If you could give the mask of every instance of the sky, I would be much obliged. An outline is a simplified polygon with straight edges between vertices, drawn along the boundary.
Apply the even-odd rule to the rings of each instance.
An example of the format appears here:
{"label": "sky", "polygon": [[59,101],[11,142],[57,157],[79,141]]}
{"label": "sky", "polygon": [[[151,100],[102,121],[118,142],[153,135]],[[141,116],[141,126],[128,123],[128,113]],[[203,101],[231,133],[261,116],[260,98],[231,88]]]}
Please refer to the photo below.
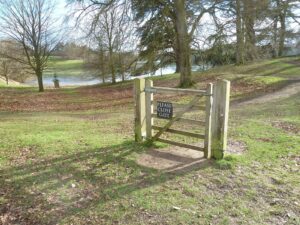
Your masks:
{"label": "sky", "polygon": [[71,8],[67,6],[67,4],[66,0],[54,0],[56,4],[56,9],[54,15],[59,21],[58,23],[60,23],[62,27],[69,28],[68,31],[67,35],[65,35],[64,40],[65,42],[70,41],[75,41],[81,38],[82,34],[82,32],[80,32],[78,28],[74,28],[75,24],[75,17],[69,17],[67,16],[70,14]]}
{"label": "sky", "polygon": [[65,7],[66,5],[66,1],[64,0],[55,0],[56,2],[56,7],[57,9],[56,14],[59,16],[63,16],[67,13],[64,13],[67,11]]}
{"label": "sky", "polygon": [[[75,18],[69,18],[68,24],[67,24],[63,21],[70,11],[70,7],[67,7],[67,1],[65,0],[53,0],[56,2],[56,6],[55,17],[58,17],[64,25],[65,26],[71,26],[75,24]],[[73,29],[66,38],[68,38],[69,39],[64,41],[74,41],[79,42],[83,35],[82,32],[77,28]],[[212,20],[210,18],[208,15],[204,15],[204,16],[201,21],[203,21],[200,23],[204,24]],[[208,34],[212,32],[211,30],[207,30],[206,28],[206,31],[204,33]]]}
{"label": "sky", "polygon": [[[55,13],[58,18],[60,18],[60,19],[64,25],[65,26],[71,26],[75,24],[75,18],[69,18],[68,24],[67,24],[64,22],[63,21],[70,11],[70,7],[67,7],[67,3],[66,0],[55,0],[57,4],[56,5],[57,8]],[[68,36],[68,40],[65,41],[77,41],[77,43],[82,36],[83,36],[82,32],[80,32],[78,28],[76,29],[71,31]],[[199,38],[204,39],[211,33],[216,32],[213,30],[215,29],[210,26],[208,27],[206,27],[205,30],[201,30],[200,32],[201,34],[199,37]],[[201,23],[202,25],[211,23],[211,18],[207,14],[202,18]],[[297,29],[299,28],[299,24],[295,23],[291,23],[290,26],[290,28]],[[300,13],[300,8],[299,10],[299,15]]]}
{"label": "sky", "polygon": [[[66,23],[66,18],[70,12],[70,7],[71,6],[67,7],[67,1],[65,0],[52,0],[56,3],[55,5],[56,7],[54,15],[57,19],[57,24],[63,28],[64,27],[69,28],[67,27],[74,27],[75,23],[75,17],[69,17],[68,23],[67,21]],[[73,29],[69,31],[67,35],[64,36],[64,41],[75,41],[80,42],[79,38],[80,39],[83,35],[79,28],[75,29],[73,28]],[[199,37],[201,36],[202,39],[210,33],[214,31],[211,30],[206,27],[205,30],[201,30],[200,33],[201,33]],[[205,15],[201,23],[202,25],[205,24],[207,25],[211,19],[210,19],[208,15]],[[293,23],[292,22],[291,27],[295,29],[299,28],[299,24]],[[300,8],[297,12],[299,11],[299,15],[300,13]],[[207,35],[202,35],[205,34]]]}

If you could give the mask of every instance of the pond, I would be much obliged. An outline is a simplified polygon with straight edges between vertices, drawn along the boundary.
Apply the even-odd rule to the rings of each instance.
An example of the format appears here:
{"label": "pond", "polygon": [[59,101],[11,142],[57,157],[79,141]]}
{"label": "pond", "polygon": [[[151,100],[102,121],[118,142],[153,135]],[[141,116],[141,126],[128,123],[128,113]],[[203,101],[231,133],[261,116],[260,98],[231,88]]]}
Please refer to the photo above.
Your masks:
{"label": "pond", "polygon": [[[101,84],[102,82],[102,78],[100,78],[95,75],[89,75],[83,74],[79,76],[58,76],[58,79],[60,83],[60,86],[85,86],[90,85]],[[150,73],[138,76],[130,76],[130,74],[126,74],[126,80],[131,80],[137,78],[142,78],[154,76],[161,76],[170,74],[175,73],[176,68],[175,65],[170,65],[163,68],[159,69],[154,73]],[[44,86],[53,86],[53,76],[48,74],[46,74],[43,79]],[[203,66],[193,65],[192,67],[192,71],[201,71],[206,70],[211,67],[207,66]],[[25,82],[25,84],[33,86],[37,86],[37,81],[35,78],[31,78]],[[104,81],[106,82],[110,82],[112,80],[108,78]],[[121,81],[121,77],[118,77],[116,82]]]}
{"label": "pond", "polygon": [[[71,76],[67,77],[58,77],[59,83],[60,81],[60,86],[80,86],[93,85],[97,84],[102,83],[102,79],[94,77],[74,77]],[[45,76],[43,79],[44,86],[53,86],[53,77]],[[35,79],[32,79],[28,80],[24,83],[33,86],[37,86],[37,80]]]}

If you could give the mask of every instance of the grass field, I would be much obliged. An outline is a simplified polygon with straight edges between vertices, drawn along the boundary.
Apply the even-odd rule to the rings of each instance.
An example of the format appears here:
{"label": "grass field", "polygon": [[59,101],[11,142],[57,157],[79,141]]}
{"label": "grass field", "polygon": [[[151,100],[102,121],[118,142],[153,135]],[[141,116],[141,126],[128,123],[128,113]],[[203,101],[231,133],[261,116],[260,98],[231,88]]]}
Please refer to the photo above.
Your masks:
{"label": "grass field", "polygon": [[5,77],[1,76],[0,77],[0,87],[8,87],[6,86],[13,87],[18,87],[22,86],[19,82],[15,81],[9,79],[8,85],[7,85]]}
{"label": "grass field", "polygon": [[[36,88],[24,87],[0,87],[0,211],[0,224],[241,224],[300,224],[300,169],[300,93],[287,98],[261,104],[239,106],[236,102],[274,91],[291,82],[286,79],[300,78],[300,66],[294,63],[296,58],[260,62],[241,67],[227,66],[195,75],[196,87],[202,87],[218,78],[226,78],[232,81],[232,102],[230,115],[229,140],[244,146],[239,152],[228,152],[222,161],[205,161],[197,166],[171,173],[143,166],[138,163],[137,159],[149,151],[149,146],[133,143],[133,107],[132,82],[126,82],[122,84],[48,90],[44,93],[36,93]],[[154,79],[155,85],[175,87],[177,83],[177,74]],[[173,97],[168,95],[168,99],[183,102],[189,100],[185,96]],[[157,148],[167,147],[160,144]]]}
{"label": "grass field", "polygon": [[[257,62],[240,67],[231,65],[219,67],[213,69],[208,71],[202,72],[194,72],[194,76],[197,78],[201,78],[201,77],[206,75],[211,76],[218,76],[223,77],[227,79],[231,79],[238,80],[241,82],[246,82],[250,79],[255,82],[259,82],[259,85],[267,85],[271,83],[281,83],[279,82],[291,78],[297,78],[297,73],[299,65],[299,57],[292,57],[288,58],[269,60],[261,60]],[[51,57],[48,64],[48,68],[44,72],[44,79],[50,78],[52,85],[52,80],[55,73],[59,79],[72,79],[79,80],[77,79],[88,80],[94,78],[98,76],[98,71],[95,69],[87,67],[84,63],[84,61],[79,59],[75,60],[71,60],[65,59],[58,57]],[[160,79],[167,79],[165,80],[174,79],[176,76],[180,76],[177,74],[173,74],[169,76],[164,76],[164,78],[157,78]],[[1,86],[1,80],[0,83]]]}
{"label": "grass field", "polygon": [[81,78],[91,77],[97,73],[94,69],[90,69],[86,67],[85,68],[84,61],[80,59],[74,60],[63,59],[61,58],[55,57],[51,57],[48,64],[48,68],[46,69],[44,73],[44,77],[53,77],[54,73],[60,78],[80,77]]}

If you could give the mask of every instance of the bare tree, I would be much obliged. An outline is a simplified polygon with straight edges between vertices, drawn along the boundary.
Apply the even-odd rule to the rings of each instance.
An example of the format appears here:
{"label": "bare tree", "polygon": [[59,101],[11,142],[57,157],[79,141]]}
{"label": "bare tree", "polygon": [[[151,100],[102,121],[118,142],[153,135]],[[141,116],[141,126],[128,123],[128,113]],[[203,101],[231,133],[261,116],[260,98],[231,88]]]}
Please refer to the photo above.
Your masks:
{"label": "bare tree", "polygon": [[29,77],[33,75],[33,73],[28,66],[28,65],[20,63],[17,61],[15,61],[9,57],[5,57],[10,54],[8,53],[13,53],[15,57],[22,58],[22,56],[25,61],[25,56],[23,53],[22,46],[18,43],[14,41],[8,40],[1,40],[0,43],[0,75],[4,76],[6,80],[7,84],[9,80],[12,80],[20,82],[25,82],[25,80]]}
{"label": "bare tree", "polygon": [[76,17],[76,26],[81,28],[86,35],[86,38],[93,41],[97,47],[98,56],[97,59],[98,61],[96,66],[100,71],[100,75],[103,79],[109,75],[110,75],[112,83],[116,83],[117,74],[121,74],[122,80],[125,80],[125,73],[127,60],[123,59],[122,55],[128,51],[128,46],[131,47],[137,45],[132,43],[127,43],[132,39],[134,27],[132,25],[133,22],[131,12],[131,1],[129,0],[68,0],[71,11],[70,17]]}
{"label": "bare tree", "polygon": [[1,63],[1,67],[0,71],[1,73],[4,77],[6,81],[7,86],[9,83],[9,62],[7,60],[3,60]]}
{"label": "bare tree", "polygon": [[117,74],[121,75],[123,82],[125,79],[125,73],[128,68],[127,64],[131,63],[126,60],[122,58],[125,56],[126,51],[132,50],[132,46],[136,46],[135,42],[130,42],[134,40],[132,40],[134,29],[133,23],[131,15],[131,8],[130,1],[124,0],[117,3],[111,2],[108,8],[104,10],[98,9],[93,12],[89,14],[90,20],[85,25],[89,27],[89,30],[87,32],[87,37],[93,39],[98,46],[99,58],[99,66],[101,66],[101,76],[104,77],[108,72],[111,76],[111,82],[116,84]]}
{"label": "bare tree", "polygon": [[40,92],[44,92],[43,81],[43,72],[47,66],[47,63],[50,55],[59,41],[58,38],[58,34],[53,16],[54,8],[54,2],[50,0],[2,0],[0,3],[0,25],[5,36],[19,43],[22,47],[25,57],[16,55],[12,52],[7,53],[5,57],[12,59],[20,63],[28,65],[34,72],[37,78]]}

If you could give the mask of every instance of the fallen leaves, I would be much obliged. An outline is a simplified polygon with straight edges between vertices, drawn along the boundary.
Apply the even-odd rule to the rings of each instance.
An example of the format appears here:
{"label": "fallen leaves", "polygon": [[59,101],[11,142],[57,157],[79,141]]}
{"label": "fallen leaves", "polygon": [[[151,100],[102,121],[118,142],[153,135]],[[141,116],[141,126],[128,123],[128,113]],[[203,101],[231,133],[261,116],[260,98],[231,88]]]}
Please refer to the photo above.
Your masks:
{"label": "fallen leaves", "polygon": [[276,121],[272,123],[272,127],[273,126],[277,128],[281,129],[289,133],[296,134],[300,134],[300,127],[299,127],[294,124],[288,122],[280,121]]}

